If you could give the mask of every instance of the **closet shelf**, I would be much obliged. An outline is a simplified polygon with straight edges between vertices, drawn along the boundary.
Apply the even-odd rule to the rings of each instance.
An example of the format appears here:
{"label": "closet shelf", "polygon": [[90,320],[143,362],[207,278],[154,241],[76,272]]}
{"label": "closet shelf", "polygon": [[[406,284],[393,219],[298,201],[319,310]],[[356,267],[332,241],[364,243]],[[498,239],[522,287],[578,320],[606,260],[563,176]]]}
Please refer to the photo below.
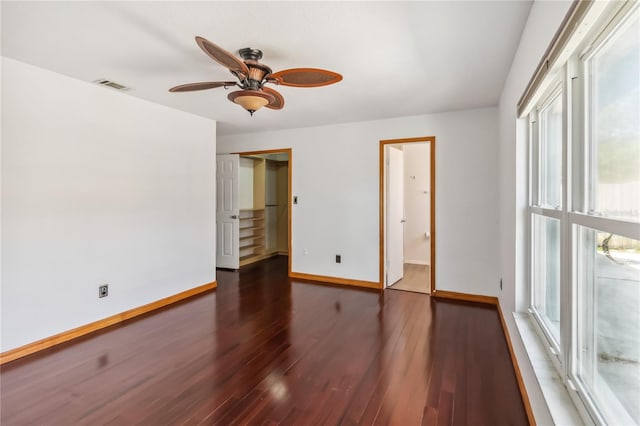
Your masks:
{"label": "closet shelf", "polygon": [[260,256],[257,255],[252,253],[248,255],[242,256],[241,255],[239,259],[241,263],[250,259],[256,258]]}
{"label": "closet shelf", "polygon": [[262,244],[250,244],[252,245],[240,246],[239,250],[240,248],[241,252],[243,250],[253,249],[257,248],[262,247]]}
{"label": "closet shelf", "polygon": [[265,228],[261,226],[252,226],[250,227],[240,227],[239,230],[241,231],[256,230],[260,230]]}
{"label": "closet shelf", "polygon": [[264,238],[264,236],[262,235],[249,235],[241,237],[240,238],[239,240],[242,242],[245,241],[255,240]]}

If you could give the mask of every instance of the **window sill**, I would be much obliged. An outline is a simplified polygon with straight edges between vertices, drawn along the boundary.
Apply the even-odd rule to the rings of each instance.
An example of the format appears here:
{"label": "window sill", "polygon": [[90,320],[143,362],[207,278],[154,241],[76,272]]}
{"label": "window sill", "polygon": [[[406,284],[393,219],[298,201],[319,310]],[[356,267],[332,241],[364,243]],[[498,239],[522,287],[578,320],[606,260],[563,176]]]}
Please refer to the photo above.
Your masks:
{"label": "window sill", "polygon": [[528,314],[517,312],[513,314],[515,322],[542,393],[546,404],[555,425],[572,425],[583,424],[583,421],[578,412],[560,376],[556,370],[541,338],[538,334],[533,323],[533,318]]}

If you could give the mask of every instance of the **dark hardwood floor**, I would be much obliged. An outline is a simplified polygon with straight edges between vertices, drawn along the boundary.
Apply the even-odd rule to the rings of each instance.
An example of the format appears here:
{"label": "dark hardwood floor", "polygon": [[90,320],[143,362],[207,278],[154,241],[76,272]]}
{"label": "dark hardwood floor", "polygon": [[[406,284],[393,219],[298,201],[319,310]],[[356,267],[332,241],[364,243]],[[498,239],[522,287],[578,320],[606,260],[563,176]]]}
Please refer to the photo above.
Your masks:
{"label": "dark hardwood floor", "polygon": [[303,282],[286,278],[286,258],[275,258],[247,267],[240,272],[218,271],[218,289],[152,314],[1,366],[1,425],[90,425],[245,424],[274,424],[511,425],[528,423],[496,308],[487,306],[436,300],[427,295],[396,291],[378,291]]}

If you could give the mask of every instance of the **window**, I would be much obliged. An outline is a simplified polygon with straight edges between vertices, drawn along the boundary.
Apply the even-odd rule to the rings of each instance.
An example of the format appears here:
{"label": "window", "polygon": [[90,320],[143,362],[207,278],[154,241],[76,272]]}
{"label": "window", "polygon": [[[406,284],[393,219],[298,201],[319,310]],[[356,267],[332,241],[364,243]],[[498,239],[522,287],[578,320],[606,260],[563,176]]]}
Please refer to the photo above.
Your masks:
{"label": "window", "polygon": [[591,198],[590,209],[593,213],[610,217],[637,221],[640,216],[640,148],[638,141],[640,137],[640,128],[638,120],[640,113],[639,101],[640,97],[639,77],[640,73],[640,36],[640,22],[637,11],[634,16],[629,19],[603,43],[594,52],[586,61],[589,79],[587,91],[588,99],[591,169]]}
{"label": "window", "polygon": [[532,145],[530,149],[532,169],[531,201],[533,209],[531,219],[532,276],[533,288],[531,300],[532,310],[551,341],[552,346],[558,354],[561,350],[560,317],[561,309],[560,288],[561,282],[561,223],[559,214],[563,203],[563,122],[563,93],[558,76],[554,77],[555,84],[549,94],[531,114],[530,121],[531,125],[530,134]]}
{"label": "window", "polygon": [[529,170],[530,276],[531,288],[530,309],[548,343],[555,363],[584,414],[597,424],[640,424],[640,36],[640,6],[635,2],[611,2],[601,7],[599,19],[592,19],[587,30],[578,32],[571,48],[546,77],[526,109],[530,126]]}
{"label": "window", "polygon": [[619,236],[611,233],[575,225],[578,293],[578,341],[575,366],[577,379],[588,394],[604,412],[604,418],[609,419],[612,424],[636,424],[640,422],[640,312],[640,241]]}
{"label": "window", "polygon": [[543,322],[545,327],[550,331],[555,344],[559,345],[560,337],[560,220],[538,215],[533,215],[533,262],[535,266],[532,277],[534,284],[533,306]]}
{"label": "window", "polygon": [[562,93],[558,92],[554,96],[549,104],[544,106],[539,113],[540,123],[540,175],[541,205],[548,208],[561,209],[562,191],[562,146],[563,142],[562,111]]}

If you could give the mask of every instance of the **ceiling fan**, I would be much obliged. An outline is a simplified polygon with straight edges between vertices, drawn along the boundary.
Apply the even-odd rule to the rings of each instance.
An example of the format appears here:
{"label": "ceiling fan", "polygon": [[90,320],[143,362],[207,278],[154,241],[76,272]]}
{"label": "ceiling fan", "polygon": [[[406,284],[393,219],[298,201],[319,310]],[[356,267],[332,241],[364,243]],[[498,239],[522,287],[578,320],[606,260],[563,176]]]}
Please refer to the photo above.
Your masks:
{"label": "ceiling fan", "polygon": [[239,81],[198,82],[180,85],[169,89],[170,92],[186,92],[224,87],[226,89],[233,86],[238,86],[241,90],[229,93],[228,100],[240,105],[252,115],[257,110],[264,106],[271,109],[278,110],[284,107],[284,98],[278,91],[264,85],[268,83],[285,86],[298,87],[315,87],[333,84],[342,80],[342,75],[328,70],[313,68],[292,68],[273,73],[271,68],[259,61],[263,55],[261,50],[253,48],[245,48],[238,50],[242,60],[208,40],[198,35],[195,39],[199,47],[209,56],[217,62],[228,69]]}

